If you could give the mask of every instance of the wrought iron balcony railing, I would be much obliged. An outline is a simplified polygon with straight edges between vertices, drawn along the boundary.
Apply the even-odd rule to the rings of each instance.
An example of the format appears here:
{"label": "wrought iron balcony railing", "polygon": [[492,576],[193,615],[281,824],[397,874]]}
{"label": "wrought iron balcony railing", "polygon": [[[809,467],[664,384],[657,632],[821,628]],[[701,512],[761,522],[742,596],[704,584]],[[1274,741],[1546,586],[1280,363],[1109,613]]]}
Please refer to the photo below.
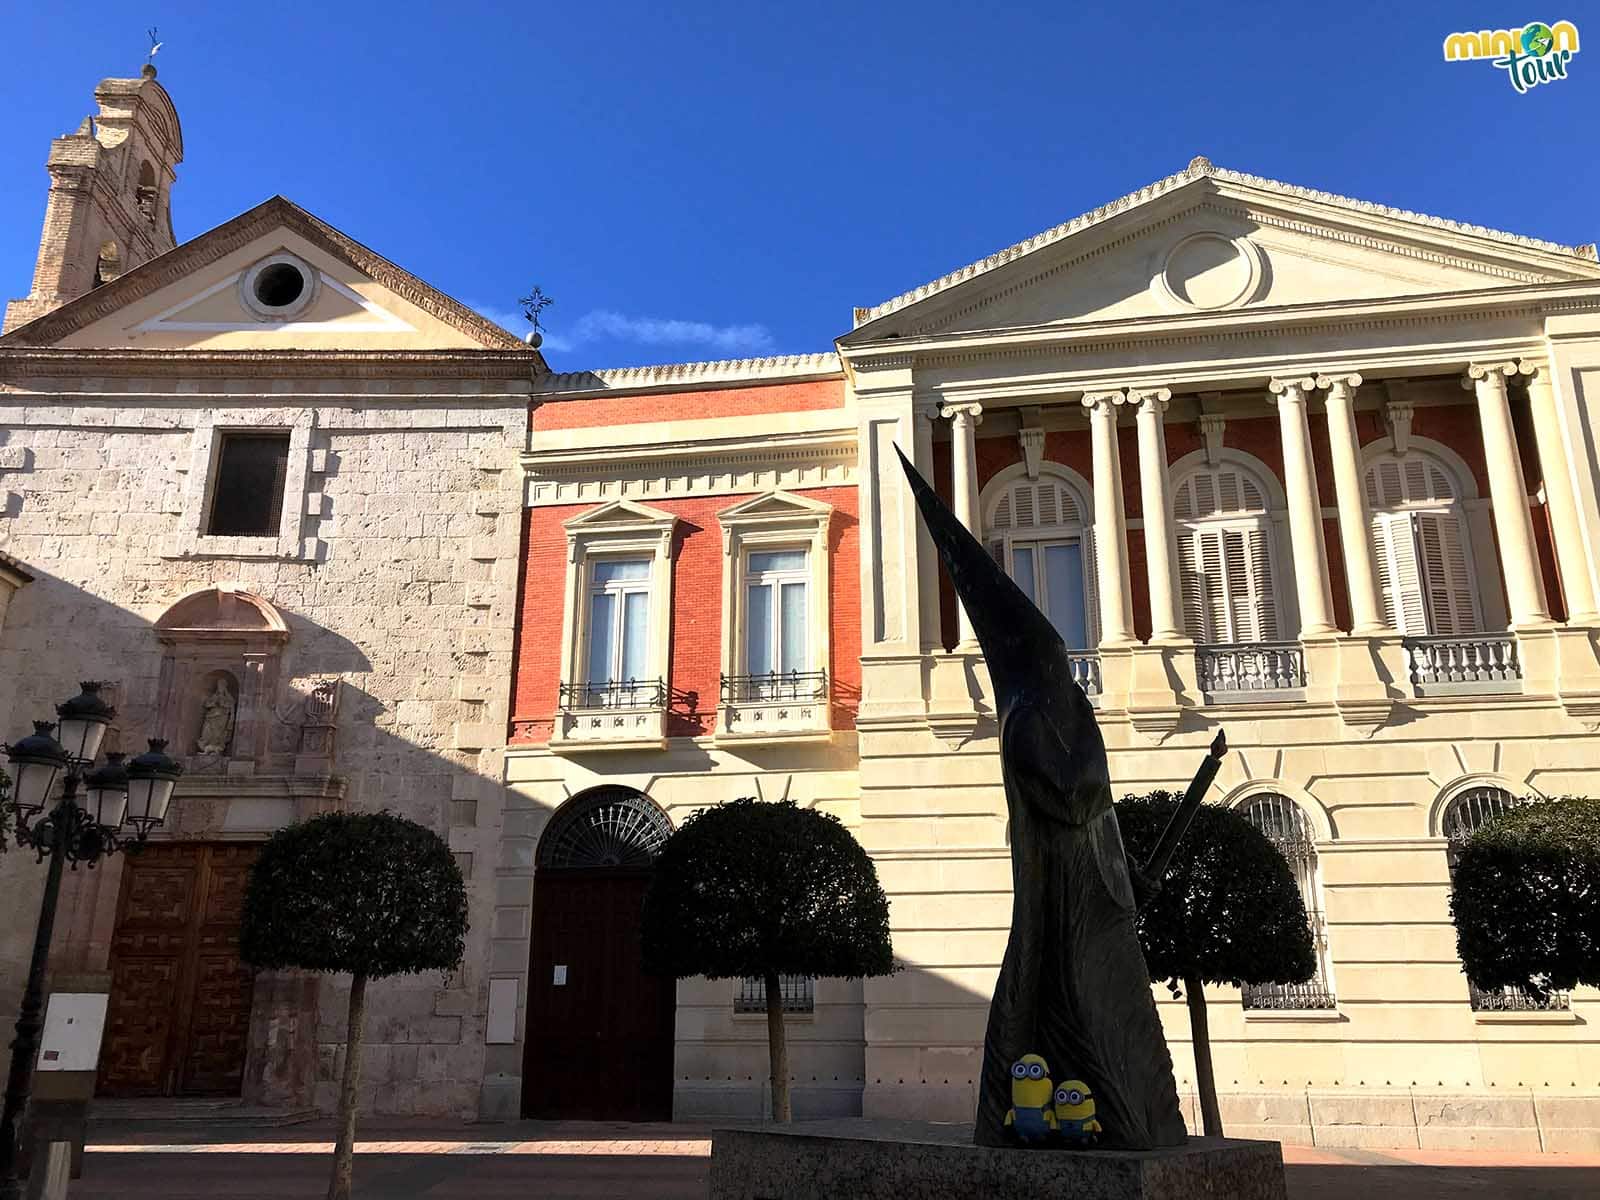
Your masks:
{"label": "wrought iron balcony railing", "polygon": [[1203,645],[1196,647],[1196,661],[1199,686],[1204,693],[1246,694],[1279,692],[1304,688],[1306,681],[1303,649],[1298,642],[1258,642]]}
{"label": "wrought iron balcony railing", "polygon": [[1469,983],[1471,1008],[1475,1012],[1559,1012],[1570,1011],[1570,997],[1568,993],[1559,991],[1548,991],[1542,1000],[1522,987],[1512,987],[1483,991]]}
{"label": "wrought iron balcony railing", "polygon": [[1245,985],[1242,991],[1243,1009],[1254,1011],[1325,1011],[1336,1009],[1335,997],[1322,980],[1315,979],[1302,984],[1279,984]]}
{"label": "wrought iron balcony railing", "polygon": [[824,700],[828,695],[827,671],[805,672],[791,671],[749,675],[722,675],[721,680],[721,698],[724,703]]}
{"label": "wrought iron balcony railing", "polygon": [[559,707],[565,711],[579,710],[665,708],[667,700],[667,690],[664,680],[631,680],[582,683],[562,683],[559,690]]}
{"label": "wrought iron balcony railing", "polygon": [[1513,692],[1518,690],[1522,674],[1514,637],[1508,633],[1405,638],[1404,642],[1411,678],[1419,693],[1425,695],[1459,694],[1477,692]]}

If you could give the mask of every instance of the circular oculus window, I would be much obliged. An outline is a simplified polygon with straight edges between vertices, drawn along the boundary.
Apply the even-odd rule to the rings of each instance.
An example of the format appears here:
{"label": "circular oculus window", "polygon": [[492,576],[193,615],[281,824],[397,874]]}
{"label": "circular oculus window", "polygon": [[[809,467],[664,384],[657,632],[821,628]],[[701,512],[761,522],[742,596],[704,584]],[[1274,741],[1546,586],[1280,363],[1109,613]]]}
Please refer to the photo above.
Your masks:
{"label": "circular oculus window", "polygon": [[280,253],[256,263],[240,277],[240,301],[252,313],[266,320],[279,321],[291,319],[307,309],[315,297],[317,276],[313,268],[292,254]]}
{"label": "circular oculus window", "polygon": [[1264,261],[1258,248],[1244,238],[1230,238],[1219,233],[1203,232],[1185,237],[1169,250],[1158,278],[1161,288],[1172,301],[1186,308],[1208,310],[1233,307],[1247,302],[1255,292],[1264,274]]}

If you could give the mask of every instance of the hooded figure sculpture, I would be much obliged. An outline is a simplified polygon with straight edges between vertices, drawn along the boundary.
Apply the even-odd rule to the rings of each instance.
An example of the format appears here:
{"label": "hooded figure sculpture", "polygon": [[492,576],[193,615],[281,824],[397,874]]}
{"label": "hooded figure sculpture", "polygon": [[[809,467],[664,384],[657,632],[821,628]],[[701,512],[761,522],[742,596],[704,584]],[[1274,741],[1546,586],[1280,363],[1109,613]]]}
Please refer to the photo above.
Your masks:
{"label": "hooded figure sculpture", "polygon": [[1014,899],[1010,935],[989,1012],[974,1138],[979,1145],[1006,1145],[1005,1116],[1011,1105],[1011,1065],[1027,1053],[1039,1053],[1064,1077],[1083,1079],[1093,1089],[1104,1146],[1137,1149],[1182,1145],[1186,1139],[1172,1068],[1135,927],[1135,898],[1111,796],[1106,750],[1089,701],[1071,675],[1067,649],[1054,627],[955,517],[902,455],[901,460],[926,524],[977,634],[993,682],[1010,831]]}

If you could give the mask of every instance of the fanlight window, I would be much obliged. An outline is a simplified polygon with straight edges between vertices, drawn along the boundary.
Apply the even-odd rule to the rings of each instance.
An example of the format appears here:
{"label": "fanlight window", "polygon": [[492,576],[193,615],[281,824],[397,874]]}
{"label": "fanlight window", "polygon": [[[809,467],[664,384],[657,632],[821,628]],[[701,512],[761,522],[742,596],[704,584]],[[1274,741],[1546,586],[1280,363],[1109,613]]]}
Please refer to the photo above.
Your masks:
{"label": "fanlight window", "polygon": [[[1447,839],[1446,853],[1448,869],[1453,877],[1461,848],[1478,828],[1525,802],[1504,789],[1492,786],[1481,786],[1465,790],[1451,800],[1442,814],[1439,833]],[[1519,986],[1487,991],[1480,990],[1469,982],[1470,1003],[1473,1011],[1564,1011],[1570,1008],[1570,997],[1564,992],[1551,992],[1541,1001]]]}
{"label": "fanlight window", "polygon": [[995,504],[986,524],[991,554],[1052,623],[1070,650],[1089,649],[1098,643],[1097,607],[1095,601],[1093,556],[1087,507],[1065,479],[1047,474],[1037,479],[1019,479],[1008,486]]}
{"label": "fanlight window", "polygon": [[541,869],[631,869],[648,868],[673,828],[669,820],[647,797],[627,787],[611,786],[593,789],[576,797],[555,814],[539,843],[538,864]]}
{"label": "fanlight window", "polygon": [[1242,992],[1245,1009],[1303,1010],[1335,1008],[1325,922],[1320,903],[1321,892],[1313,826],[1299,805],[1283,794],[1267,792],[1252,796],[1239,810],[1283,855],[1297,884],[1310,925],[1317,966],[1315,977],[1303,984],[1247,985]]}
{"label": "fanlight window", "polygon": [[1368,466],[1363,484],[1372,515],[1372,528],[1386,620],[1398,631],[1409,636],[1447,636],[1481,632],[1482,620],[1467,541],[1466,524],[1455,483],[1444,465],[1424,453],[1413,451],[1401,458],[1386,454]]}
{"label": "fanlight window", "polygon": [[1278,640],[1281,621],[1275,595],[1271,524],[1268,519],[1264,487],[1246,469],[1231,464],[1217,468],[1199,470],[1182,479],[1174,489],[1174,514],[1177,526],[1178,556],[1185,620],[1189,634],[1200,644],[1252,643]]}

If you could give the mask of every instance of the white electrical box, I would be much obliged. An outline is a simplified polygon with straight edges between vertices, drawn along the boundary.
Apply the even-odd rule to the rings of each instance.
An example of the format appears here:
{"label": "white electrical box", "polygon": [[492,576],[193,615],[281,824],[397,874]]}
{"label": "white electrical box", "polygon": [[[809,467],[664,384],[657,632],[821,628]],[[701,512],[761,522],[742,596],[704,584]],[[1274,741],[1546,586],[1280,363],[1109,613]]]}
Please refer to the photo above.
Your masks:
{"label": "white electrical box", "polygon": [[514,978],[492,978],[489,982],[488,1011],[486,1034],[486,1044],[509,1044],[515,1042],[518,980]]}
{"label": "white electrical box", "polygon": [[106,993],[54,993],[49,997],[43,1028],[37,1069],[41,1071],[93,1071],[97,1068],[109,997]]}

